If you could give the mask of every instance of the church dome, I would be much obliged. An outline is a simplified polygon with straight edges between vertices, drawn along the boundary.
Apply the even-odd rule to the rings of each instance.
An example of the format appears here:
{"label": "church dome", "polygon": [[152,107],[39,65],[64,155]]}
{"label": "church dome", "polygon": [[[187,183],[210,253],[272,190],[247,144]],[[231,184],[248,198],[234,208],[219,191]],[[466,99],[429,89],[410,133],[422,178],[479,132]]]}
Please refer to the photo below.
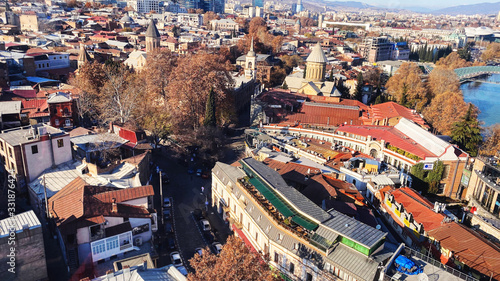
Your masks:
{"label": "church dome", "polygon": [[121,24],[122,23],[129,23],[133,22],[133,20],[130,16],[126,15],[124,16],[120,19]]}
{"label": "church dome", "polygon": [[327,63],[327,59],[319,43],[313,47],[312,51],[306,60],[306,62]]}

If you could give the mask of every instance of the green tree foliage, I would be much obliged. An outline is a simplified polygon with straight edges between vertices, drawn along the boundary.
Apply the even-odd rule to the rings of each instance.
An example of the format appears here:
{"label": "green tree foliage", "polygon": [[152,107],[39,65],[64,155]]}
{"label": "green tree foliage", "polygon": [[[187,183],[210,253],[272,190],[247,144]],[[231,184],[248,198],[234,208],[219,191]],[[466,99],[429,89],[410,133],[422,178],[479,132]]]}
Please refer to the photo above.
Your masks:
{"label": "green tree foliage", "polygon": [[363,74],[360,72],[357,77],[357,82],[356,87],[353,98],[360,101],[362,100],[362,94],[364,83]]}
{"label": "green tree foliage", "polygon": [[462,121],[457,122],[453,124],[451,137],[461,148],[466,150],[473,157],[477,156],[479,146],[482,142],[481,129],[479,125],[479,121],[477,119],[477,114],[478,110],[474,105],[470,104],[467,112]]}
{"label": "green tree foliage", "polygon": [[410,173],[412,177],[413,187],[418,190],[425,192],[432,193],[436,194],[438,192],[439,184],[442,178],[444,170],[444,166],[443,162],[439,161],[434,161],[433,169],[428,171],[424,169],[424,163],[419,163],[413,166],[412,167]]}
{"label": "green tree foliage", "polygon": [[204,125],[208,127],[215,127],[216,125],[216,109],[215,94],[213,88],[212,88],[209,93],[206,104],[206,109],[205,114]]}

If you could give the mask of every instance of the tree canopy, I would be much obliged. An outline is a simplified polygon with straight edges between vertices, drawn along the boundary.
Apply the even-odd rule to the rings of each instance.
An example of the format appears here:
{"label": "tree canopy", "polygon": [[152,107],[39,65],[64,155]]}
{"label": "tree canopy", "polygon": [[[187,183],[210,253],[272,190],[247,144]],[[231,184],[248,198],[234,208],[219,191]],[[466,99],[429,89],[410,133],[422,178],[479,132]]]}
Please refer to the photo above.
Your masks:
{"label": "tree canopy", "polygon": [[212,254],[208,249],[203,250],[203,255],[196,254],[190,261],[191,266],[195,272],[188,275],[188,280],[192,281],[199,280],[224,281],[229,280],[264,281],[274,281],[281,280],[276,277],[277,273],[270,268],[266,261],[262,259],[259,254],[255,252],[251,252],[241,239],[235,236],[230,236],[226,244],[222,247],[222,251],[217,255]]}
{"label": "tree canopy", "polygon": [[451,92],[448,91],[436,96],[426,108],[423,112],[423,114],[427,122],[433,126],[436,130],[442,134],[447,135],[451,134],[453,124],[462,120],[468,108],[468,104],[464,100],[461,92]]}
{"label": "tree canopy", "polygon": [[473,157],[477,156],[479,146],[482,142],[481,129],[479,125],[479,121],[477,119],[478,110],[473,104],[469,103],[468,109],[465,115],[462,120],[453,124],[452,128],[451,137],[461,148],[466,150]]}
{"label": "tree canopy", "polygon": [[424,83],[421,78],[422,72],[416,63],[409,63],[405,62],[388,81],[386,85],[387,91],[398,103],[421,112],[425,106],[429,101],[427,90]]}

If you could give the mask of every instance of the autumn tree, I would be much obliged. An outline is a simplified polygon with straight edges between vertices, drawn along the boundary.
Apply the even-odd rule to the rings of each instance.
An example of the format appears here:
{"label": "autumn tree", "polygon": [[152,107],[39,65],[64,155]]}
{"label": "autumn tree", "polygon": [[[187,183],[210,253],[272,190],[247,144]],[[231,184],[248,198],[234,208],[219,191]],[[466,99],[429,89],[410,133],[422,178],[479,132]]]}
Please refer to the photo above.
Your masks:
{"label": "autumn tree", "polygon": [[442,58],[437,61],[436,66],[441,66],[442,68],[453,69],[472,66],[470,65],[472,64],[466,61],[466,60],[461,58],[460,55],[456,52],[452,52],[447,56]]}
{"label": "autumn tree", "polygon": [[489,44],[486,49],[481,56],[481,59],[486,62],[489,61],[494,61],[500,59],[500,43],[498,43],[494,42]]}
{"label": "autumn tree", "polygon": [[309,27],[318,25],[316,24],[318,23],[314,20],[310,18],[306,17],[300,17],[300,21],[302,26],[305,27]]}
{"label": "autumn tree", "polygon": [[179,59],[176,69],[172,74],[172,78],[169,84],[167,96],[169,96],[168,109],[175,117],[175,129],[181,131],[197,129],[203,122],[207,99],[211,88],[214,89],[216,105],[221,111],[217,112],[218,125],[226,123],[228,117],[224,111],[229,108],[223,105],[231,102],[230,91],[234,82],[228,70],[230,66],[221,62],[218,55],[214,54],[209,54],[201,53],[188,55]]}
{"label": "autumn tree", "polygon": [[363,76],[364,82],[365,82],[373,86],[378,86],[382,83],[381,79],[382,73],[382,69],[378,68],[371,68],[363,74]]}
{"label": "autumn tree", "polygon": [[157,49],[148,54],[146,64],[140,75],[146,83],[147,91],[155,94],[163,98],[168,101],[167,90],[174,71],[177,63],[177,57],[172,54],[170,50],[166,49]]}
{"label": "autumn tree", "polygon": [[469,103],[468,109],[465,115],[462,120],[453,124],[452,129],[451,136],[454,141],[461,147],[467,151],[473,157],[477,156],[479,146],[482,141],[481,130],[479,123],[477,119],[478,110],[473,104]]}
{"label": "autumn tree", "polygon": [[99,105],[101,113],[100,118],[105,124],[116,121],[123,123],[132,121],[138,107],[141,94],[144,93],[144,84],[139,78],[137,74],[131,71],[120,63],[119,65],[106,65],[104,69],[105,70],[106,80],[101,90],[100,102]]}
{"label": "autumn tree", "polygon": [[220,18],[216,13],[212,11],[207,11],[203,16],[203,23],[206,27],[212,20],[220,19]]}
{"label": "autumn tree", "polygon": [[462,120],[468,108],[467,104],[464,100],[461,92],[453,92],[447,91],[436,96],[426,108],[423,112],[426,121],[441,134],[450,135],[452,130],[453,124]]}
{"label": "autumn tree", "polygon": [[480,151],[480,155],[487,156],[500,156],[500,124],[496,124],[492,126],[491,126],[486,129],[485,135],[485,139],[484,143],[481,147]]}
{"label": "autumn tree", "polygon": [[229,280],[264,281],[275,281],[279,280],[278,275],[275,271],[271,270],[265,259],[264,261],[259,254],[248,249],[241,239],[235,236],[230,236],[226,244],[222,247],[222,251],[217,255],[212,254],[208,249],[203,250],[203,257],[197,254],[190,260],[190,264],[195,272],[188,275],[188,280],[192,281],[199,280],[224,281]]}
{"label": "autumn tree", "polygon": [[393,76],[389,79],[386,85],[387,91],[399,104],[409,107],[421,112],[425,106],[429,101],[427,90],[424,83],[421,78],[422,72],[416,63],[403,63]]}
{"label": "autumn tree", "polygon": [[429,90],[432,96],[437,96],[443,93],[448,92],[458,93],[460,90],[460,84],[459,79],[457,75],[453,69],[446,68],[442,66],[439,66],[432,70],[432,71],[429,75],[428,80],[428,84]]}
{"label": "autumn tree", "polygon": [[100,91],[104,85],[107,79],[103,64],[93,61],[95,62],[87,62],[79,69],[77,74],[69,79],[69,84],[81,90],[78,100],[78,114],[83,124],[87,124],[99,119],[100,111],[99,105],[101,96]]}
{"label": "autumn tree", "polygon": [[283,64],[284,69],[285,69],[287,74],[288,74],[296,67],[303,63],[303,59],[300,56],[296,55],[290,56],[288,55],[284,55],[280,57],[280,58]]}

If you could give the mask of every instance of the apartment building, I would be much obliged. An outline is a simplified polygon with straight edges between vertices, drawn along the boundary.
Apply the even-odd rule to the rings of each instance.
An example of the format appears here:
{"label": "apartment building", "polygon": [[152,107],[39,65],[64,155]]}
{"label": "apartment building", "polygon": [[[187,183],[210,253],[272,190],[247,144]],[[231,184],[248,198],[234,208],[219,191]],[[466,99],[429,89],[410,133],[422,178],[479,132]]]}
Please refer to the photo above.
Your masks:
{"label": "apartment building", "polygon": [[19,190],[24,191],[27,184],[43,173],[43,171],[51,167],[72,160],[70,138],[69,134],[59,129],[43,124],[17,128],[3,131],[0,134],[0,155],[5,169],[17,175],[17,182]]}
{"label": "apartment building", "polygon": [[294,188],[287,185],[279,173],[253,158],[246,158],[240,161],[241,168],[217,162],[212,171],[212,201],[215,207],[236,233],[251,248],[264,255],[269,254],[271,266],[278,269],[285,280],[376,280],[380,273],[379,265],[391,257],[392,253],[384,248],[385,233],[334,210],[325,211],[304,196]]}
{"label": "apartment building", "polygon": [[375,38],[367,38],[363,40],[363,43],[359,45],[359,51],[362,56],[368,61],[372,63],[379,61],[387,60],[391,60],[391,52],[393,45],[387,37],[377,37]]}

